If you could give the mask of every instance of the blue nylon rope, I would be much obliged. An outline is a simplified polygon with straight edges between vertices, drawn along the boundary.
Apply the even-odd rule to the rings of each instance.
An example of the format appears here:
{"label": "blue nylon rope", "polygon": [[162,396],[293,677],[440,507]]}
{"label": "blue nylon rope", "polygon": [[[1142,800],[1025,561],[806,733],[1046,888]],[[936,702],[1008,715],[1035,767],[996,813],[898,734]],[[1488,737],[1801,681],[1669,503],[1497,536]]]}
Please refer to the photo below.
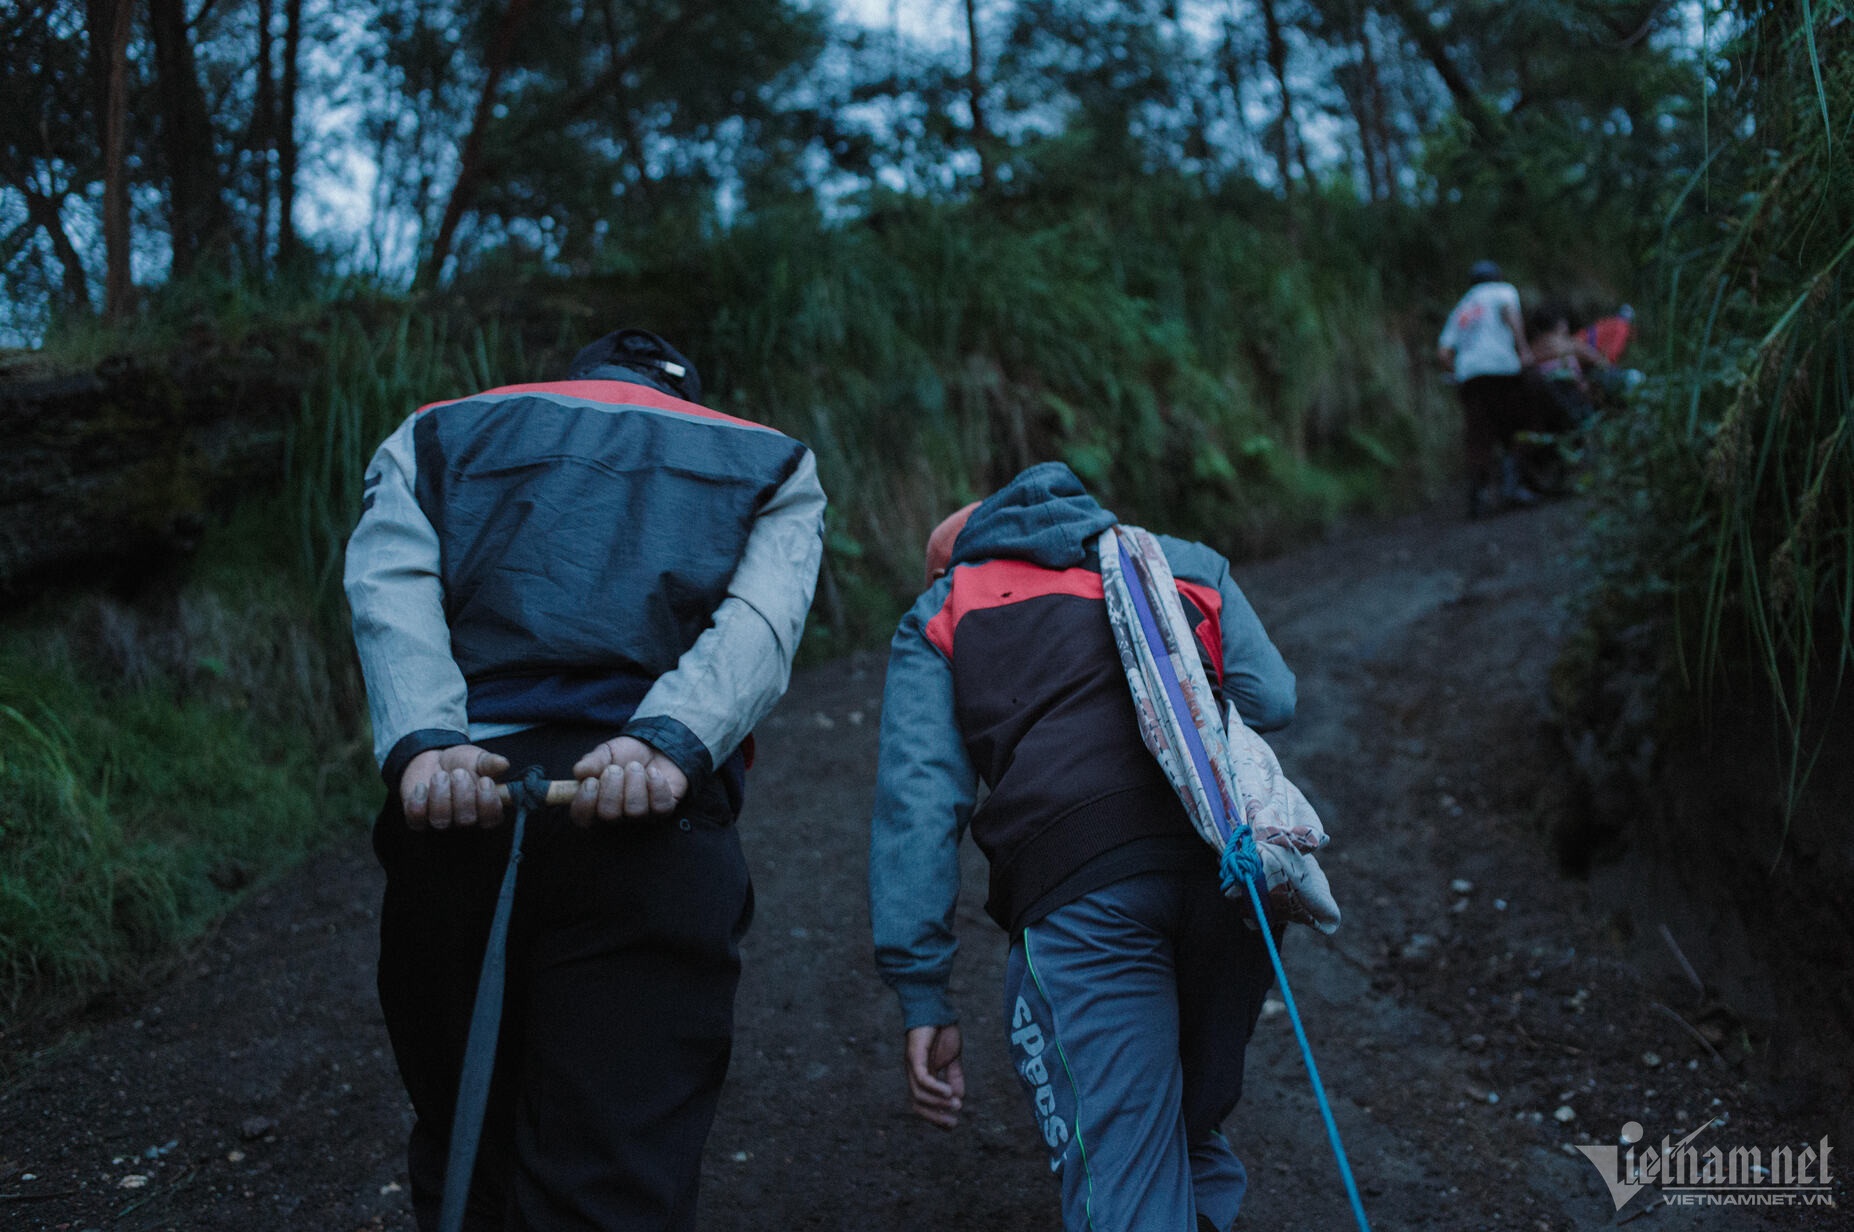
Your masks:
{"label": "blue nylon rope", "polygon": [[[1254,915],[1263,938],[1296,1037],[1357,1226],[1363,1232],[1370,1232],[1370,1226],[1323,1084],[1266,915],[1263,900],[1264,873],[1252,833],[1247,824],[1226,814],[1220,819],[1227,827],[1222,867],[1223,884],[1226,891],[1239,879],[1246,886]],[[1174,712],[1192,758],[1210,796],[1218,781],[1210,774],[1208,754],[1188,706],[1142,580],[1126,550],[1115,535],[1122,571]]]}
{"label": "blue nylon rope", "polygon": [[509,784],[511,801],[516,809],[512,830],[510,855],[501,883],[478,982],[453,1115],[439,1223],[440,1232],[461,1232],[484,1120],[500,1026],[506,977],[507,936],[529,807],[545,802],[546,776],[538,765],[527,770],[520,781]]}

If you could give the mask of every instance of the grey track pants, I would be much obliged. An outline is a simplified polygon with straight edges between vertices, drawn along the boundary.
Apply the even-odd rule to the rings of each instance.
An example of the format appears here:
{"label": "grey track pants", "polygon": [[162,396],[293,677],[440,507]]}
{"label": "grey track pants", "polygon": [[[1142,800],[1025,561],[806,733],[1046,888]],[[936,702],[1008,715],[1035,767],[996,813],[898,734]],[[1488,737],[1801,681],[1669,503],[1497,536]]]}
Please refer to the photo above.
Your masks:
{"label": "grey track pants", "polygon": [[1128,877],[1061,907],[1012,939],[1004,999],[1014,1062],[1060,1182],[1064,1227],[1070,1232],[1195,1232],[1199,1215],[1220,1231],[1233,1224],[1246,1190],[1246,1173],[1219,1128],[1242,1094],[1244,1052],[1272,977],[1261,935],[1246,925],[1241,907],[1221,897],[1212,868],[1201,873],[1157,872]]}

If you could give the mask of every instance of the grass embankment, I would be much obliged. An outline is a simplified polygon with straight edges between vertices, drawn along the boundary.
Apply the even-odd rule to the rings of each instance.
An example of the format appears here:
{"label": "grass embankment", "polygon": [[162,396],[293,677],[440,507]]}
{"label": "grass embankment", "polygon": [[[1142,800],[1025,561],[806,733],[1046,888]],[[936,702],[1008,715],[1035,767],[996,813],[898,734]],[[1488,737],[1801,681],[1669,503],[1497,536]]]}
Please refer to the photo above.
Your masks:
{"label": "grass embankment", "polygon": [[[466,392],[483,382],[551,378],[579,344],[619,324],[653,327],[699,361],[711,405],[778,427],[812,445],[832,504],[825,570],[806,653],[833,653],[883,637],[917,585],[921,544],[937,519],[1035,461],[1063,459],[1122,514],[1201,538],[1239,558],[1281,550],[1349,514],[1389,510],[1437,493],[1450,481],[1456,409],[1428,366],[1438,308],[1384,287],[1370,256],[1385,237],[1359,205],[1334,206],[1324,231],[1304,220],[1298,249],[1276,204],[1195,199],[1186,185],[1131,186],[1113,203],[1043,208],[888,202],[856,226],[828,227],[804,212],[754,219],[701,245],[642,247],[627,268],[568,281],[481,274],[443,302],[444,323],[433,329],[433,303],[420,305],[405,341],[417,353],[382,345],[377,324],[350,346],[379,377],[350,382],[327,404],[341,413],[320,425],[340,489],[357,491],[359,464],[409,403],[386,386],[424,400]],[[330,542],[348,503],[322,519]],[[401,370],[434,373],[426,384],[401,379]]]}
{"label": "grass embankment", "polygon": [[[169,293],[185,329],[142,322],[144,346],[197,335],[207,318],[222,338],[259,340],[278,321],[307,386],[280,482],[210,537],[186,575],[134,605],[76,596],[16,620],[0,644],[0,826],[0,1006],[17,1008],[28,992],[66,1002],[100,990],[193,938],[240,893],[367,812],[376,796],[338,582],[342,545],[359,507],[362,470],[378,442],[415,405],[496,384],[552,377],[579,344],[620,323],[653,326],[700,361],[715,405],[779,427],[813,444],[831,500],[825,572],[805,645],[813,659],[883,639],[917,585],[921,544],[936,519],[1036,460],[1065,459],[1122,514],[1204,539],[1238,557],[1279,549],[1347,514],[1391,507],[1430,491],[1447,472],[1452,410],[1423,369],[1431,322],[1402,331],[1365,259],[1302,260],[1277,232],[1219,204],[1158,193],[1042,220],[900,203],[856,227],[826,227],[807,215],[756,221],[696,247],[671,247],[629,269],[577,280],[484,278],[449,298],[411,303],[374,295],[304,304],[236,294]],[[68,341],[77,356],[104,354],[107,340],[85,330]]]}
{"label": "grass embankment", "polygon": [[[1848,735],[1843,689],[1854,660],[1854,362],[1847,343],[1854,318],[1854,163],[1848,159],[1848,116],[1854,113],[1854,36],[1845,20],[1803,8],[1744,10],[1719,83],[1720,145],[1684,185],[1661,245],[1665,320],[1675,323],[1656,362],[1662,373],[1634,415],[1613,425],[1602,459],[1597,593],[1585,673],[1624,661],[1658,679],[1659,739],[1703,740],[1715,717],[1770,712],[1777,735],[1775,790],[1785,801],[1771,825],[1754,818],[1756,857],[1772,864],[1784,856],[1791,817],[1818,758]],[[1762,773],[1764,748],[1731,750]],[[1588,697],[1601,692],[1601,679],[1579,686]],[[1820,723],[1839,700],[1842,721]]]}
{"label": "grass embankment", "polygon": [[[377,799],[352,729],[333,700],[339,678],[299,585],[274,572],[237,576],[207,570],[156,601],[133,606],[103,596],[56,597],[0,635],[0,1017],[59,1009],[158,969],[248,889],[287,867],[334,833],[351,830]],[[206,551],[225,561],[245,554],[226,541],[246,531],[219,531]]]}
{"label": "grass embankment", "polygon": [[837,645],[880,636],[917,585],[921,545],[938,518],[1038,460],[1062,459],[1123,515],[1203,538],[1239,558],[1279,549],[1354,511],[1386,508],[1428,489],[1444,464],[1452,418],[1403,336],[1367,267],[1304,261],[1245,218],[1209,208],[1130,218],[1091,212],[1023,230],[982,226],[955,211],[919,209],[883,217],[881,226],[823,233],[816,243],[787,248],[776,231],[748,228],[726,238],[685,281],[712,288],[718,307],[702,329],[703,352],[721,357],[717,375],[737,404],[813,444],[834,508],[822,614]]}

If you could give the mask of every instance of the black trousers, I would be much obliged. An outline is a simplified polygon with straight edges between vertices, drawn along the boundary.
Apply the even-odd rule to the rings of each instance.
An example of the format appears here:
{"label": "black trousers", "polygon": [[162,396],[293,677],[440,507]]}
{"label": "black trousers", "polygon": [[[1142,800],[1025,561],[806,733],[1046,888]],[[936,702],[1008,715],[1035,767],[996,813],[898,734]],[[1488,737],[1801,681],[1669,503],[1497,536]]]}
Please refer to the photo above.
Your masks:
{"label": "black trousers", "polygon": [[1474,376],[1457,387],[1463,411],[1465,458],[1471,490],[1492,486],[1497,476],[1496,450],[1509,445],[1515,433],[1533,427],[1529,392],[1521,375]]}
{"label": "black trousers", "polygon": [[[694,1229],[700,1160],[730,1056],[740,943],[752,915],[752,892],[724,783],[712,775],[671,820],[579,829],[557,808],[529,816],[510,927],[507,987],[488,1110],[465,1227],[504,1232]],[[395,1056],[417,1116],[409,1147],[409,1170],[417,1225],[428,1232],[437,1225],[454,1104],[482,956],[510,846],[511,824],[489,831],[410,831],[392,797],[375,826],[374,847],[388,878],[382,915],[379,994]],[[536,763],[557,779],[611,730],[550,727],[483,742],[509,758],[516,773]]]}

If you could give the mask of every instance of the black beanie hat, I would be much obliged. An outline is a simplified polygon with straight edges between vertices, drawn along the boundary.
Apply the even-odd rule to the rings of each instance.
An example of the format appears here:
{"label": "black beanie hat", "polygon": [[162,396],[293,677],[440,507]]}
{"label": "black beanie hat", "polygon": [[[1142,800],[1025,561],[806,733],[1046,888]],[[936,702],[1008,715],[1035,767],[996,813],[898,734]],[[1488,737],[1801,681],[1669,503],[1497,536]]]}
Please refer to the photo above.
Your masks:
{"label": "black beanie hat", "polygon": [[565,379],[581,378],[602,367],[615,366],[627,368],[645,377],[649,383],[674,396],[693,402],[700,401],[701,385],[698,369],[683,354],[659,336],[644,329],[628,328],[614,331],[582,349],[569,364]]}

